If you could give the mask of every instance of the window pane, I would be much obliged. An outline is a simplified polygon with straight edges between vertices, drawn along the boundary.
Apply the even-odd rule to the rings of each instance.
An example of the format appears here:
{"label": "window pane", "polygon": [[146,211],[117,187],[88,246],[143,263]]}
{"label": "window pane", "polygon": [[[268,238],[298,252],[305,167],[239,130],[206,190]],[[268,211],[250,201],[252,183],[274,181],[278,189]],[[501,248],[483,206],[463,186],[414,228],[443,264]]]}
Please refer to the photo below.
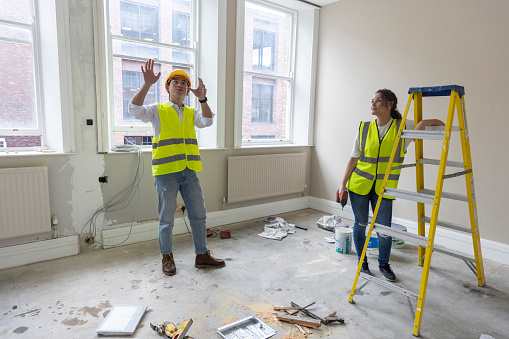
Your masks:
{"label": "window pane", "polygon": [[112,39],[113,55],[129,56],[146,59],[155,59],[167,62],[189,62],[186,60],[192,60],[192,52],[188,51],[178,51],[177,57],[173,54],[176,50],[172,48],[163,47],[124,41]]}
{"label": "window pane", "polygon": [[252,59],[251,63],[245,62],[244,67],[244,71],[259,72],[288,77],[290,70],[290,51],[292,39],[291,31],[292,25],[292,17],[290,13],[275,10],[252,3],[246,2],[245,22],[244,53],[246,60]]}
{"label": "window pane", "polygon": [[18,0],[14,1],[10,0],[0,0],[0,9],[1,7],[0,15],[0,19],[3,20],[12,21],[22,23],[26,23],[26,24],[30,23],[30,9],[29,0]]}
{"label": "window pane", "polygon": [[288,97],[290,83],[286,80],[279,80],[260,77],[254,77],[250,75],[244,75],[243,96],[244,100],[243,107],[243,123],[242,127],[243,141],[247,141],[253,139],[259,139],[264,136],[262,139],[270,139],[287,140],[289,132],[289,104]]}
{"label": "window pane", "polygon": [[37,128],[38,124],[34,83],[34,78],[32,48],[31,44],[23,44],[0,40],[0,59],[5,60],[2,67],[0,67],[0,87],[3,93],[8,93],[8,95],[4,95],[0,101],[0,128],[15,129],[24,129]]}

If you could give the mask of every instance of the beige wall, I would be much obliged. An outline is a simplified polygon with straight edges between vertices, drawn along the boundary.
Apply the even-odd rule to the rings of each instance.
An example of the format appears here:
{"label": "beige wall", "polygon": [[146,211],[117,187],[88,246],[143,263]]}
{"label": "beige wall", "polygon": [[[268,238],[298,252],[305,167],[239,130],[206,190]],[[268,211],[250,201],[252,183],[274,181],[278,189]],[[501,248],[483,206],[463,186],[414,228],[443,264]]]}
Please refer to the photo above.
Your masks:
{"label": "beige wall", "polygon": [[[399,98],[399,108],[403,112],[407,101],[409,87],[446,85],[456,84],[464,86],[472,156],[481,237],[509,245],[509,233],[506,229],[504,214],[508,178],[506,171],[509,164],[506,146],[509,140],[506,129],[509,123],[505,99],[509,89],[509,46],[507,42],[509,2],[502,0],[447,0],[414,1],[394,0],[342,0],[322,8],[320,15],[315,132],[315,148],[312,153],[311,196],[332,200],[340,183],[346,163],[349,158],[355,134],[361,120],[368,121],[373,119],[370,114],[370,101],[375,91],[381,88],[391,88]],[[438,218],[468,225],[466,205],[443,200]],[[424,118],[439,118],[445,121],[448,105],[448,98],[424,98]],[[412,221],[416,220],[415,204],[399,199],[394,206],[394,216]],[[400,188],[415,190],[415,169],[404,169],[400,181]],[[462,177],[445,181],[444,191],[465,193],[465,182]],[[425,141],[424,156],[438,159],[440,154],[440,142]],[[449,160],[462,160],[458,133],[452,139]],[[425,188],[435,189],[437,168],[426,166]],[[412,143],[406,158],[406,163],[416,162]]]}

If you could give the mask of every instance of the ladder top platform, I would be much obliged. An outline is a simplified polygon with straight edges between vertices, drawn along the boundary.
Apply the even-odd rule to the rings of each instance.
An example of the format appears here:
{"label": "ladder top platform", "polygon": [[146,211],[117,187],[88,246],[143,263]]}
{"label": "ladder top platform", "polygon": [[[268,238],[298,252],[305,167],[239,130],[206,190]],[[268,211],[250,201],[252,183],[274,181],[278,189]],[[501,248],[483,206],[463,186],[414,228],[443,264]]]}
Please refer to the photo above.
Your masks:
{"label": "ladder top platform", "polygon": [[421,87],[411,87],[408,92],[409,94],[412,92],[422,92],[422,97],[433,96],[450,96],[451,90],[455,90],[459,95],[461,99],[465,95],[465,91],[463,86],[453,85],[448,85],[447,86],[443,86]]}

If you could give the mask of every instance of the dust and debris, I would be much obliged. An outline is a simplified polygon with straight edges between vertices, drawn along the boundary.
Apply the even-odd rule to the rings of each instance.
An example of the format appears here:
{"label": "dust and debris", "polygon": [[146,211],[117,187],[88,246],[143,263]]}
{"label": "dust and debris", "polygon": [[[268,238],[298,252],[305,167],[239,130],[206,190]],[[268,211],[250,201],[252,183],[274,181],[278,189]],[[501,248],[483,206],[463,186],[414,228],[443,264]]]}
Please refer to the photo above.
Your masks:
{"label": "dust and debris", "polygon": [[37,309],[29,310],[29,311],[13,316],[16,317],[25,317],[27,315],[31,316],[35,316],[39,315],[41,308],[39,308]]}
{"label": "dust and debris", "polygon": [[141,280],[131,280],[131,289],[139,289],[139,284],[143,281]]}
{"label": "dust and debris", "polygon": [[308,337],[303,334],[297,329],[293,330],[293,329],[288,332],[284,334],[281,338],[284,339],[305,339]]}
{"label": "dust and debris", "polygon": [[383,291],[379,293],[383,296],[385,296],[389,295],[393,292],[390,291]]}
{"label": "dust and debris", "polygon": [[227,325],[235,322],[239,320],[239,318],[237,316],[231,315],[229,317],[225,318],[222,322],[223,325]]}
{"label": "dust and debris", "polygon": [[85,320],[76,318],[68,318],[64,320],[61,323],[67,326],[74,326],[83,325],[87,323],[89,321]]}
{"label": "dust and debris", "polygon": [[274,312],[273,307],[271,304],[268,303],[264,304],[256,304],[243,306],[255,312],[255,315],[264,322],[274,324],[275,322],[275,317],[273,313]]}
{"label": "dust and debris", "polygon": [[14,330],[13,329],[13,333],[19,334],[23,333],[28,330],[28,327],[22,326],[20,327],[19,327]]}
{"label": "dust and debris", "polygon": [[17,309],[17,305],[15,305],[13,306],[12,307],[13,310]]}
{"label": "dust and debris", "polygon": [[86,306],[78,310],[86,314],[88,313],[89,314],[96,318],[98,318],[98,315],[101,310],[102,312],[102,308],[94,307],[90,307]]}

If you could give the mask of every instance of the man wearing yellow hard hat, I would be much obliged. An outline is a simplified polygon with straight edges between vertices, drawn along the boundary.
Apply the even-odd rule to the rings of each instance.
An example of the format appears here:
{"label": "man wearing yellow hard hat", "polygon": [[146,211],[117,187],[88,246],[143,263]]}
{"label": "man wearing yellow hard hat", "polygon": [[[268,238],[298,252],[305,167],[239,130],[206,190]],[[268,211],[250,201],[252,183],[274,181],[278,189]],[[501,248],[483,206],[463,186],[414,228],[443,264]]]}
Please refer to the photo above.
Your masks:
{"label": "man wearing yellow hard hat", "polygon": [[[166,90],[169,94],[169,101],[162,103],[156,103],[149,105],[144,105],[144,100],[151,86],[159,80],[161,73],[154,74],[154,61],[150,59],[141,68],[144,79],[144,83],[134,96],[129,105],[129,112],[131,116],[144,122],[151,122],[153,127],[152,152],[152,171],[159,201],[158,205],[159,219],[159,245],[162,256],[162,270],[165,275],[176,275],[176,268],[172,250],[173,230],[174,221],[177,205],[177,195],[179,191],[184,201],[190,223],[196,257],[195,262],[195,268],[218,268],[226,266],[224,260],[214,258],[207,248],[206,239],[206,211],[202,187],[196,173],[202,170],[198,144],[194,127],[201,128],[212,126],[214,114],[207,103],[206,88],[201,78],[196,89],[191,88],[191,82],[187,73],[182,70],[173,70],[166,79],[165,86]],[[190,91],[197,97],[201,106],[201,111],[184,105],[184,99]]]}

